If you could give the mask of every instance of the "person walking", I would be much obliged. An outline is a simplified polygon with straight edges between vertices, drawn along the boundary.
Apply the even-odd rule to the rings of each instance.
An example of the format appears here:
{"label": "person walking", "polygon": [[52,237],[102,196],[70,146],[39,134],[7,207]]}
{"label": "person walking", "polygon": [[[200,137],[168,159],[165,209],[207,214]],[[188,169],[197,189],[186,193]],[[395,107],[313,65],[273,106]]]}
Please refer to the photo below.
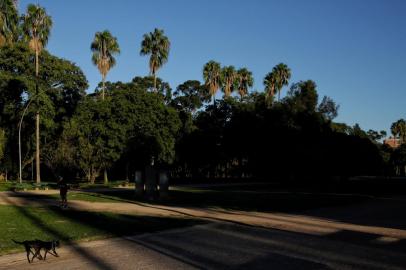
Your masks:
{"label": "person walking", "polygon": [[68,185],[63,178],[64,177],[59,177],[58,185],[60,190],[60,196],[61,200],[60,205],[61,208],[67,208],[67,195],[69,187]]}

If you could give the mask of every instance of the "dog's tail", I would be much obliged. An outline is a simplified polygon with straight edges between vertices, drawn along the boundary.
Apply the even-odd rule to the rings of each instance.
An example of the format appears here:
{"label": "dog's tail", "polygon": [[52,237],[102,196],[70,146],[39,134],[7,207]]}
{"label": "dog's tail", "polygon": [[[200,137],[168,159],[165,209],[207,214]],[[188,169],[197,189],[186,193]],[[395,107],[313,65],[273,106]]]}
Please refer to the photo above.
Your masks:
{"label": "dog's tail", "polygon": [[25,244],[22,242],[20,242],[13,239],[11,239],[14,243],[19,244]]}

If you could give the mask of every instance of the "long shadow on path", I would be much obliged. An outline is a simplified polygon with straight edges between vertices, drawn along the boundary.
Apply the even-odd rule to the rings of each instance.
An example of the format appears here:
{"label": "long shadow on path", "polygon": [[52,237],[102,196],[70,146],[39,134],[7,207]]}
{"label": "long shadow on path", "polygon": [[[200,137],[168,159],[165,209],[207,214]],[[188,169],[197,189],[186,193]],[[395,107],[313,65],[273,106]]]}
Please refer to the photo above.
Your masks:
{"label": "long shadow on path", "polygon": [[[202,223],[201,221],[170,218],[151,217],[123,215],[116,215],[113,217],[100,213],[82,211],[62,210],[58,207],[51,206],[43,208],[63,218],[65,218],[73,222],[85,225],[93,228],[105,235],[112,236],[134,235],[149,232],[180,227],[189,226]],[[108,270],[116,269],[108,262],[108,258],[104,259],[91,253],[88,249],[82,248],[73,241],[72,236],[45,223],[42,219],[38,217],[30,211],[30,207],[13,206],[21,215],[28,218],[36,228],[43,232],[50,238],[62,240],[63,244],[70,245],[76,254],[91,264],[99,269]],[[28,197],[24,199],[26,206],[29,206],[31,202],[38,200]],[[4,198],[12,206],[12,201]],[[32,240],[30,239],[18,239],[21,240]]]}

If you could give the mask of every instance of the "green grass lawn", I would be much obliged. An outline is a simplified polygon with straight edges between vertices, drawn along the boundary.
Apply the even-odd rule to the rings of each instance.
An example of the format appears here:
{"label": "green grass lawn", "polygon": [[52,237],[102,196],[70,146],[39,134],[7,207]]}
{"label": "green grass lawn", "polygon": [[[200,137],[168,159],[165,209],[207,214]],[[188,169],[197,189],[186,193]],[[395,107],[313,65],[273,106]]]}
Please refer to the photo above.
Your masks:
{"label": "green grass lawn", "polygon": [[[106,191],[109,195],[93,192],[83,192],[77,191],[73,192],[71,190],[68,194],[68,202],[73,200],[73,201],[77,200],[91,202],[119,203],[134,202],[134,192],[122,191],[116,191],[118,192],[112,191],[110,192]],[[41,199],[53,199],[57,201],[61,199],[59,193],[55,194],[46,195],[38,194],[26,195],[27,197]]]}
{"label": "green grass lawn", "polygon": [[[343,196],[323,193],[287,192],[275,192],[273,185],[265,186],[242,185],[237,187],[227,187],[201,188],[177,187],[169,191],[169,199],[162,201],[158,200],[156,203],[177,206],[210,207],[228,209],[256,211],[297,211],[316,208],[342,205],[354,203],[365,200],[365,198],[354,196]],[[87,189],[72,190],[68,192],[68,201],[77,200],[93,202],[104,202],[117,203],[141,201],[135,198],[135,194],[134,187],[126,189],[110,188],[105,188],[97,190]],[[43,195],[33,194],[32,197],[52,199],[59,200],[59,194],[47,195]]]}
{"label": "green grass lawn", "polygon": [[13,187],[13,183],[11,182],[0,182],[0,192],[3,191],[8,191]]}
{"label": "green grass lawn", "polygon": [[[344,205],[355,203],[365,200],[365,198],[356,196],[344,196],[328,194],[290,192],[270,193],[269,191],[255,190],[218,190],[191,188],[177,188],[173,190],[170,190],[168,199],[164,201],[157,200],[155,203],[176,206],[209,207],[217,208],[256,211],[298,211],[316,208]],[[96,192],[70,192],[68,195],[68,200],[80,200],[94,202],[130,202],[140,201],[135,198],[134,189],[113,189]],[[53,195],[56,199],[58,195]]]}
{"label": "green grass lawn", "polygon": [[25,240],[38,239],[46,240],[57,239],[61,240],[62,244],[68,244],[75,241],[82,240],[89,240],[126,235],[133,235],[150,232],[193,225],[203,222],[190,219],[136,216],[107,213],[86,212],[66,210],[61,210],[56,207],[49,208],[4,206],[0,206],[0,215],[1,219],[0,226],[0,254],[23,251],[23,247],[19,245],[14,244],[11,239],[21,241]]}
{"label": "green grass lawn", "polygon": [[[33,182],[26,182],[20,183],[16,181],[10,181],[6,182],[0,181],[0,191],[23,190],[33,190],[37,188],[39,189],[43,189],[47,188],[52,189],[57,189],[57,182],[41,182],[40,186]],[[74,186],[83,189],[106,188],[112,188],[122,186],[134,187],[134,183],[129,183],[126,181],[110,181],[107,185],[103,183],[99,183],[91,184],[87,182],[81,183],[75,183]]]}

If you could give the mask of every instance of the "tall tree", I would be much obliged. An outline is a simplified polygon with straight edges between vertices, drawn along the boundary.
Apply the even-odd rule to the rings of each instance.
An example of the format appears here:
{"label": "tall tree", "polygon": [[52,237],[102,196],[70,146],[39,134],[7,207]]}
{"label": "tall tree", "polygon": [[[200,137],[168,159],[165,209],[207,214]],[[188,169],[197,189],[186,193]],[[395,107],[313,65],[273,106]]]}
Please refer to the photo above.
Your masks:
{"label": "tall tree", "polygon": [[218,90],[221,86],[222,85],[221,74],[221,67],[219,63],[212,60],[210,61],[204,65],[203,70],[203,77],[205,81],[205,85],[209,88],[209,92],[213,99],[213,104],[215,101],[215,95]]}
{"label": "tall tree", "polygon": [[9,0],[0,0],[0,47],[1,47],[7,44],[10,44],[16,41],[18,37],[18,13],[15,1]]}
{"label": "tall tree", "polygon": [[150,70],[150,74],[154,77],[154,90],[157,91],[156,84],[156,74],[157,70],[163,66],[168,60],[170,47],[170,42],[167,36],[164,35],[164,31],[160,29],[155,28],[154,31],[147,34],[144,34],[140,52],[141,55],[150,55],[149,66]]}
{"label": "tall tree", "polygon": [[265,86],[266,98],[269,104],[272,101],[275,94],[276,88],[278,83],[276,74],[273,72],[269,72],[265,77],[263,82]]}
{"label": "tall tree", "polygon": [[321,103],[319,104],[318,108],[318,112],[320,112],[324,117],[326,119],[330,121],[337,117],[339,108],[340,106],[335,103],[334,100],[327,96],[324,96]]}
{"label": "tall tree", "polygon": [[226,98],[230,96],[233,91],[235,90],[237,80],[237,73],[234,67],[235,66],[225,66],[227,67],[223,67],[221,71],[221,78],[223,82],[222,89]]}
{"label": "tall tree", "polygon": [[280,99],[280,93],[283,86],[287,86],[289,82],[289,80],[291,76],[291,72],[289,68],[286,64],[282,63],[279,64],[273,68],[273,74],[274,72],[277,78],[276,89],[278,92],[278,102]]}
{"label": "tall tree", "polygon": [[6,143],[5,131],[1,129],[0,130],[0,159],[1,161],[4,156],[4,151]]}
{"label": "tall tree", "polygon": [[197,110],[202,107],[204,103],[210,101],[210,96],[208,91],[208,87],[205,85],[201,85],[200,81],[194,80],[189,80],[179,85],[174,93],[174,97],[171,102],[171,105],[179,110],[184,111],[189,113],[193,113]]}
{"label": "tall tree", "polygon": [[[50,31],[52,26],[52,21],[51,16],[47,15],[46,10],[38,5],[29,4],[27,8],[27,12],[23,18],[23,23],[22,27],[24,32],[24,38],[28,43],[30,48],[35,54],[35,75],[37,79],[36,86],[36,93],[37,99],[39,94],[38,84],[39,68],[39,55],[47,43],[50,35]],[[37,105],[36,120],[36,179],[37,183],[40,183],[40,147],[39,128],[40,118],[39,109]]]}
{"label": "tall tree", "polygon": [[248,94],[248,89],[252,87],[254,82],[252,74],[249,70],[245,68],[242,68],[237,71],[237,76],[238,86],[237,88],[240,95],[241,99]]}
{"label": "tall tree", "polygon": [[70,118],[80,100],[86,95],[87,81],[82,71],[70,61],[56,57],[43,50],[40,56],[41,66],[38,81],[40,96],[35,97],[36,89],[35,67],[32,62],[33,55],[30,49],[19,41],[16,45],[3,47],[0,51],[0,128],[4,128],[8,140],[6,146],[7,168],[10,173],[14,173],[17,168],[18,153],[15,149],[18,142],[18,125],[25,107],[30,103],[21,126],[22,168],[24,176],[24,168],[35,160],[35,121],[25,121],[29,119],[34,119],[38,108],[41,118],[40,127],[41,133],[41,170],[45,165],[47,168],[45,174],[41,171],[41,179],[53,173],[58,173],[52,169],[55,162],[53,156],[55,143],[60,137],[65,120]]}
{"label": "tall tree", "polygon": [[107,74],[112,67],[116,64],[116,59],[115,61],[114,55],[120,53],[119,45],[116,38],[112,36],[108,30],[101,32],[96,32],[93,42],[91,44],[91,51],[93,52],[92,59],[93,64],[97,66],[98,69],[102,76],[102,100],[104,100],[105,94],[105,79]]}
{"label": "tall tree", "polygon": [[297,112],[306,112],[311,113],[315,112],[317,108],[318,100],[317,86],[315,82],[311,80],[301,81],[292,85],[287,95],[287,103],[291,106],[290,110]]}
{"label": "tall tree", "polygon": [[391,133],[393,134],[394,138],[399,138],[399,140],[401,144],[406,142],[406,121],[403,119],[399,119],[398,121],[394,122],[391,126]]}

